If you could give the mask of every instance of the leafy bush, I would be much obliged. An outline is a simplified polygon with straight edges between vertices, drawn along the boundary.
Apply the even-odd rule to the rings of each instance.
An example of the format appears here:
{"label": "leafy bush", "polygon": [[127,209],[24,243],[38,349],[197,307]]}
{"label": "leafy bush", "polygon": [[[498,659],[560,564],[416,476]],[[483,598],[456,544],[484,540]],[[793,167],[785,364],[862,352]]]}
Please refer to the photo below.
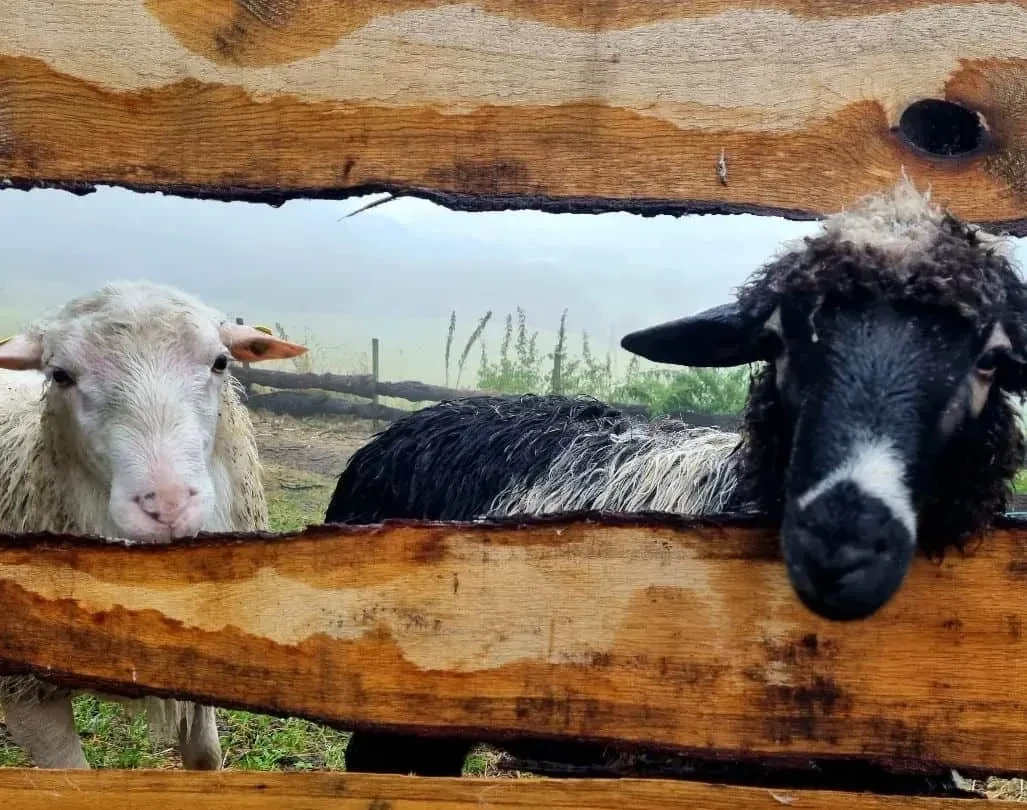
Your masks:
{"label": "leafy bush", "polygon": [[652,416],[685,411],[692,411],[719,414],[738,414],[743,409],[750,380],[750,369],[746,367],[724,369],[716,368],[690,368],[679,371],[662,369],[657,369],[640,372],[636,362],[634,370],[630,367],[625,381],[617,389],[617,400],[645,405]]}
{"label": "leafy bush", "polygon": [[[476,384],[479,389],[500,394],[551,393],[592,396],[611,402],[642,405],[654,416],[690,411],[736,415],[742,408],[748,391],[749,369],[744,367],[731,369],[642,369],[639,358],[633,357],[624,376],[619,379],[614,372],[611,352],[599,357],[592,349],[587,332],[582,332],[580,354],[572,357],[567,350],[566,310],[562,313],[556,345],[550,353],[539,351],[537,331],[528,333],[525,310],[518,306],[515,314],[507,314],[497,356],[490,355],[485,337],[485,328],[492,315],[491,310],[479,320],[462,353],[460,368],[475,343],[480,343],[480,359]],[[449,364],[456,326],[456,315],[452,312],[445,349],[446,377],[449,380]]]}

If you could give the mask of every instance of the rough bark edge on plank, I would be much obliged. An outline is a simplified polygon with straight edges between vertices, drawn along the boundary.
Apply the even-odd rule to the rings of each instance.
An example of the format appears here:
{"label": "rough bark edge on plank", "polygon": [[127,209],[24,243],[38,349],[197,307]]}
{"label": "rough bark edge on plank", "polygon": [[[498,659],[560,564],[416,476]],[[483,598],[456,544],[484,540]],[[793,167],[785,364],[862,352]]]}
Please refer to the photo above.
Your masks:
{"label": "rough bark edge on plank", "polygon": [[676,808],[717,807],[776,808],[792,804],[805,808],[868,810],[917,807],[926,810],[956,810],[985,804],[983,798],[932,798],[833,790],[802,790],[783,795],[766,788],[681,780],[621,779],[616,781],[583,779],[498,779],[423,777],[350,773],[322,773],[225,771],[214,773],[143,769],[75,771],[0,768],[0,794],[13,798],[46,796],[46,807],[93,809],[97,800],[130,802],[135,807],[142,797],[153,796],[153,802],[140,806],[168,808],[191,807],[202,798],[204,808],[245,808],[252,797],[254,808],[280,807],[305,800],[313,807],[344,806],[374,808],[392,807],[394,801],[415,808],[497,805],[505,807],[567,807],[602,810],[620,807],[649,807]]}
{"label": "rough bark edge on plank", "polygon": [[[567,779],[665,779],[698,781],[716,785],[807,791],[826,790],[912,796],[977,797],[981,795],[958,785],[953,778],[951,769],[909,771],[891,770],[876,763],[862,760],[841,758],[837,760],[814,758],[786,761],[769,756],[746,758],[717,759],[680,756],[640,749],[628,757],[622,756],[613,762],[602,765],[577,766],[518,758],[504,751],[497,759],[496,768],[508,771],[527,771],[537,776]],[[962,779],[984,781],[995,774],[960,772]]]}
{"label": "rough bark edge on plank", "polygon": [[[490,531],[528,531],[546,528],[561,529],[573,524],[589,524],[598,529],[606,527],[669,530],[680,532],[736,529],[762,536],[762,541],[754,544],[764,547],[767,535],[776,532],[776,527],[767,515],[751,512],[719,513],[697,516],[647,511],[627,513],[586,510],[541,514],[518,514],[471,521],[445,521],[402,519],[391,519],[372,524],[312,524],[296,532],[203,532],[194,537],[159,543],[137,543],[122,539],[109,539],[94,535],[79,535],[42,532],[20,533],[0,533],[0,551],[29,548],[99,548],[108,547],[129,548],[141,553],[154,553],[171,548],[209,547],[255,541],[283,542],[341,536],[356,537],[378,534],[389,528],[462,531],[483,534]],[[994,517],[992,529],[1027,531],[1027,517],[999,513]]]}
{"label": "rough bark edge on plank", "polygon": [[[80,197],[95,193],[99,187],[116,187],[139,193],[156,193],[188,199],[228,202],[262,203],[277,208],[292,200],[302,199],[335,201],[380,193],[421,198],[456,212],[485,212],[531,210],[555,214],[597,214],[623,212],[646,217],[700,215],[749,215],[776,217],[796,222],[814,222],[833,212],[819,212],[797,207],[789,208],[752,203],[742,204],[715,200],[656,198],[619,198],[576,196],[505,195],[480,195],[392,183],[368,183],[342,188],[294,187],[287,190],[280,187],[205,186],[183,183],[144,184],[120,181],[64,180],[13,176],[4,178],[2,188],[25,191],[37,189],[62,190]],[[983,220],[976,223],[984,230],[1016,237],[1027,237],[1027,217],[1014,220]]]}
{"label": "rough bark edge on plank", "polygon": [[[3,178],[3,188],[25,191],[40,189],[62,190],[78,196],[87,196],[102,187],[116,187],[139,193],[158,193],[190,199],[261,203],[277,208],[292,200],[303,199],[335,201],[381,193],[425,199],[454,211],[475,212],[533,209],[551,213],[596,214],[618,212],[634,213],[646,217],[665,215],[678,216],[689,214],[754,214],[803,221],[818,220],[824,215],[802,209],[763,205],[730,203],[714,200],[659,198],[617,198],[582,196],[552,196],[516,194],[473,194],[446,189],[387,182],[370,182],[351,186],[331,188],[295,186],[287,189],[283,187],[227,185],[219,186],[184,183],[137,183],[121,181],[83,179],[29,178],[14,175]],[[1022,223],[1027,234],[1027,217]]]}
{"label": "rough bark edge on plank", "polygon": [[128,548],[143,553],[195,547],[209,547],[255,541],[282,542],[344,536],[357,537],[378,534],[390,528],[403,528],[478,533],[493,531],[518,532],[549,528],[556,530],[575,524],[588,524],[598,528],[629,528],[678,531],[729,530],[735,529],[763,533],[773,531],[773,526],[765,516],[754,513],[722,513],[695,517],[661,512],[625,513],[582,510],[540,515],[527,514],[504,516],[472,521],[445,521],[402,519],[392,519],[373,524],[313,524],[298,532],[233,532],[225,533],[203,532],[194,537],[177,539],[173,542],[139,543],[121,539],[108,539],[95,535],[80,535],[43,532],[21,533],[0,533],[0,550],[31,548],[100,548],[109,547]]}

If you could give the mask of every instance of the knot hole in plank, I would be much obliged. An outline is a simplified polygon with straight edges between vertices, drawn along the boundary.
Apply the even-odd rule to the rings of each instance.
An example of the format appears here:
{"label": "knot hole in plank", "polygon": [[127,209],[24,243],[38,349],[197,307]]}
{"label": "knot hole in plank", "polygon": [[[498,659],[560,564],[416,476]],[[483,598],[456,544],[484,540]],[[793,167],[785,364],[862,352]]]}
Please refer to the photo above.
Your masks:
{"label": "knot hole in plank", "polygon": [[932,157],[947,158],[962,158],[980,152],[988,143],[988,133],[982,117],[975,111],[955,102],[938,99],[922,99],[911,104],[901,115],[898,126],[900,137],[913,148]]}

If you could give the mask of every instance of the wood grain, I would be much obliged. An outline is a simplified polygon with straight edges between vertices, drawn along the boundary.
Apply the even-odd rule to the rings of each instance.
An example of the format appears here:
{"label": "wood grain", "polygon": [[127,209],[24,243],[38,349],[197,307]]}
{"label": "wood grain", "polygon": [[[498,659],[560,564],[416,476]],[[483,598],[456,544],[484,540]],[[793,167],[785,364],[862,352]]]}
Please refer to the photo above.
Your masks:
{"label": "wood grain", "polygon": [[10,671],[30,671],[115,693],[179,695],[210,703],[326,721],[345,728],[374,726],[434,733],[457,731],[497,739],[516,734],[629,742],[718,758],[856,757],[897,770],[947,766],[985,775],[1027,770],[1027,658],[1022,630],[1027,621],[1027,527],[997,530],[974,556],[955,555],[938,564],[920,559],[897,598],[867,622],[834,624],[816,618],[799,605],[786,579],[772,533],[751,524],[570,516],[487,524],[387,524],[377,527],[319,527],[289,538],[200,539],[177,546],[115,546],[84,540],[7,537],[0,546],[0,656]]}
{"label": "wood grain", "polygon": [[658,780],[443,779],[355,774],[328,774],[222,772],[214,774],[160,771],[53,771],[2,769],[0,773],[0,802],[18,810],[193,810],[267,810],[285,808],[300,810],[491,810],[498,808],[544,808],[548,810],[673,810],[778,810],[789,805],[801,810],[968,810],[991,805],[985,800],[900,797],[826,791],[772,790]]}
{"label": "wood grain", "polygon": [[[476,0],[368,0],[358,3],[310,0],[6,0],[0,6],[0,176],[12,187],[52,185],[83,192],[102,182],[192,196],[280,202],[293,197],[342,197],[381,189],[424,196],[456,208],[533,207],[556,211],[633,210],[644,214],[753,211],[805,218],[831,212],[897,179],[902,168],[965,218],[1027,234],[1027,2],[780,0]],[[982,150],[959,158],[936,158],[911,148],[894,130],[909,103],[930,96],[959,102],[980,113],[989,134]],[[726,185],[717,174],[722,153],[727,165]]]}

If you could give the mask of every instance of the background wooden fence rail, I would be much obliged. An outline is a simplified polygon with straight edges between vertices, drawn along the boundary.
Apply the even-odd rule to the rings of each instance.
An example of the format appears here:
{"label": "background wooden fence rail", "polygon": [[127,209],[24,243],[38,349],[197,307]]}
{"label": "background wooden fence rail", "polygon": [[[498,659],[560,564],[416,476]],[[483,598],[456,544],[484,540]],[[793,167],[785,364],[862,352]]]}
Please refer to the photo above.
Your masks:
{"label": "background wooden fence rail", "polygon": [[[426,403],[484,394],[482,390],[452,389],[416,381],[376,382],[373,375],[344,375],[329,373],[306,373],[244,367],[234,363],[231,371],[249,390],[254,384],[280,390],[267,393],[251,393],[246,401],[249,406],[298,417],[322,415],[345,415],[389,421],[408,415],[411,411],[374,403],[375,391],[380,396],[393,397],[420,403]],[[689,411],[679,411],[671,414],[697,426],[718,427],[735,430],[740,424],[740,416]],[[638,417],[649,414],[644,406],[632,403],[613,403],[616,408]],[[372,400],[366,403],[346,401],[323,392],[348,394]]]}

